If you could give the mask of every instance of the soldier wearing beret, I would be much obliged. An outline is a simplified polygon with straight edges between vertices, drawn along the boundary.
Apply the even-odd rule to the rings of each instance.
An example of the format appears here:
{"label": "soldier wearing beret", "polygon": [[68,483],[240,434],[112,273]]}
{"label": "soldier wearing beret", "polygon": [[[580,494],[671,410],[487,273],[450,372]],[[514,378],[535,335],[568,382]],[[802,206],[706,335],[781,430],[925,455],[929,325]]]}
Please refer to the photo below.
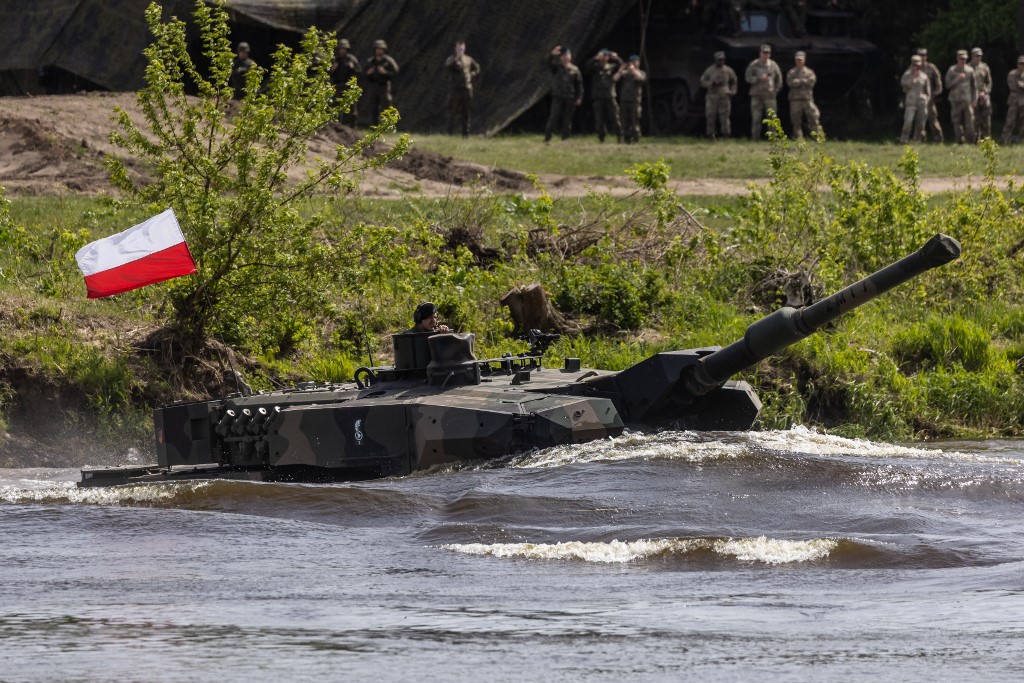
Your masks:
{"label": "soldier wearing beret", "polygon": [[575,109],[582,103],[583,91],[583,77],[578,67],[572,63],[572,55],[569,48],[561,45],[553,47],[549,54],[548,63],[552,75],[551,84],[551,107],[545,131],[545,142],[549,142],[554,132],[557,128],[563,140],[570,138]]}

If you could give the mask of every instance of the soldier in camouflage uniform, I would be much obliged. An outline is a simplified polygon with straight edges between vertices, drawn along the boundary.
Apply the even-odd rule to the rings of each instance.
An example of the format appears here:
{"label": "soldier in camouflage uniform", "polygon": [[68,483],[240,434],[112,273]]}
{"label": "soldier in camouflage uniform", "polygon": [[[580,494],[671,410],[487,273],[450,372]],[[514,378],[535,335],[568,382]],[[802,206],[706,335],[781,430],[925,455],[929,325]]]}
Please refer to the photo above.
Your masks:
{"label": "soldier in camouflage uniform", "polygon": [[931,100],[931,87],[930,78],[922,71],[923,61],[920,56],[914,55],[911,61],[911,67],[901,76],[901,84],[905,97],[905,110],[904,121],[901,136],[901,143],[908,143],[912,133],[915,141],[924,142],[929,104]]}
{"label": "soldier in camouflage uniform", "polygon": [[786,81],[789,88],[789,98],[792,128],[794,139],[799,140],[803,138],[803,126],[805,119],[809,133],[814,134],[820,132],[820,113],[813,100],[813,89],[816,83],[816,75],[813,70],[805,66],[806,54],[802,51],[798,51],[794,56],[795,66],[787,72]]}
{"label": "soldier in camouflage uniform", "polygon": [[455,43],[455,53],[447,58],[444,68],[449,78],[449,93],[448,106],[449,110],[448,125],[448,134],[453,136],[457,125],[463,137],[468,137],[469,132],[470,112],[473,95],[473,82],[479,75],[481,70],[479,64],[471,57],[465,54],[465,44],[462,40]]}
{"label": "soldier in camouflage uniform", "polygon": [[234,94],[234,99],[241,100],[244,94],[246,75],[256,63],[250,58],[250,45],[246,42],[240,42],[237,46],[237,52],[236,56],[233,60],[231,73],[229,83],[233,90]]}
{"label": "soldier in camouflage uniform", "polygon": [[1020,122],[1021,131],[1024,131],[1024,55],[1018,57],[1016,69],[1010,71],[1007,77],[1007,81],[1009,89],[1008,109],[1000,144],[1007,145],[1011,143],[1015,129]]}
{"label": "soldier in camouflage uniform", "polygon": [[583,92],[583,79],[579,68],[572,63],[571,52],[568,47],[555,46],[549,54],[549,67],[552,73],[551,88],[551,108],[545,131],[545,142],[549,142],[557,126],[563,141],[571,136],[572,121],[575,110],[582,102]]}
{"label": "soldier in camouflage uniform", "polygon": [[720,134],[725,138],[731,137],[731,99],[737,92],[738,80],[735,71],[725,63],[725,54],[722,50],[714,54],[715,63],[705,70],[700,79],[700,85],[707,90],[705,101],[706,133],[710,139],[715,140],[717,121]]}
{"label": "soldier in camouflage uniform", "polygon": [[371,124],[377,124],[382,111],[392,106],[391,79],[400,71],[397,63],[390,55],[386,54],[388,44],[383,40],[376,40],[373,46],[375,54],[365,62],[364,73],[366,84],[366,95],[368,99],[371,119]]}
{"label": "soldier in camouflage uniform", "polygon": [[586,67],[591,76],[591,97],[593,101],[594,120],[600,143],[604,142],[607,132],[612,132],[620,142],[622,133],[618,103],[616,99],[616,84],[614,76],[623,63],[622,58],[614,52],[607,49],[602,49],[592,58],[588,61]]}
{"label": "soldier in camouflage uniform", "polygon": [[752,140],[760,140],[762,131],[762,122],[767,114],[768,110],[777,111],[777,103],[776,96],[783,84],[783,75],[777,63],[771,59],[772,47],[764,43],[761,47],[759,57],[751,62],[745,73],[745,80],[750,86],[752,124],[751,133]]}
{"label": "soldier in camouflage uniform", "polygon": [[643,86],[647,79],[645,72],[640,69],[640,56],[635,54],[630,56],[626,64],[621,67],[615,76],[615,81],[621,83],[621,103],[623,134],[623,141],[627,144],[639,142],[641,135],[642,96]]}
{"label": "soldier in camouflage uniform", "polygon": [[951,108],[951,114],[954,136],[958,144],[962,144],[966,141],[971,142],[975,141],[974,107],[977,97],[975,77],[972,67],[967,64],[968,55],[966,50],[958,50],[957,55],[957,63],[949,68],[945,76],[945,83]]}
{"label": "soldier in camouflage uniform", "polygon": [[[358,58],[350,52],[350,42],[346,39],[341,39],[338,43],[335,57],[332,61],[330,69],[331,80],[335,88],[335,98],[339,100],[347,88],[349,81],[353,78],[358,79],[361,70]],[[357,102],[353,104],[349,111],[341,113],[340,118],[341,123],[354,127],[358,116]]]}
{"label": "soldier in camouflage uniform", "polygon": [[981,48],[976,47],[971,50],[971,65],[974,70],[976,88],[978,97],[975,109],[976,134],[976,140],[991,138],[991,94],[993,82],[989,66],[982,61],[983,52]]}
{"label": "soldier in camouflage uniform", "polygon": [[937,97],[943,93],[943,80],[939,69],[927,59],[928,52],[926,48],[918,48],[917,55],[921,57],[921,70],[929,79],[931,91],[926,128],[940,144],[944,142],[944,134],[939,119],[937,109]]}

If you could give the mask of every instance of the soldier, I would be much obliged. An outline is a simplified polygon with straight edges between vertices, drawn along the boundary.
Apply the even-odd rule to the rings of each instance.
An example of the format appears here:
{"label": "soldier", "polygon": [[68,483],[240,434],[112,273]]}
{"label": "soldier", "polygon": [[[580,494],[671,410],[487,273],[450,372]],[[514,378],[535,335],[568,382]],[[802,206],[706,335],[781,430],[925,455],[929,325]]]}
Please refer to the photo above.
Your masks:
{"label": "soldier", "polygon": [[[350,42],[346,39],[341,39],[338,43],[335,57],[330,68],[331,80],[334,85],[336,99],[340,99],[347,88],[349,81],[353,78],[357,79],[361,70],[358,59],[350,51]],[[354,127],[358,116],[357,104],[353,103],[349,112],[341,112],[340,119],[341,123]]]}
{"label": "soldier", "polygon": [[945,76],[945,83],[951,108],[951,115],[954,135],[958,144],[962,144],[966,141],[974,142],[975,138],[974,113],[974,106],[977,99],[976,83],[973,68],[967,64],[968,55],[966,50],[958,50],[957,55],[957,64],[950,67]]}
{"label": "soldier", "polygon": [[229,83],[234,92],[234,100],[240,100],[243,98],[245,85],[246,75],[256,63],[250,58],[250,45],[246,42],[239,42],[237,46],[237,52],[232,64],[232,71],[230,76]]}
{"label": "soldier", "polygon": [[931,91],[931,97],[928,110],[927,129],[941,145],[944,141],[944,134],[937,114],[937,99],[943,90],[942,76],[937,67],[927,59],[928,52],[926,48],[918,48],[917,55],[921,57],[921,70],[929,79]]}
{"label": "soldier", "polygon": [[975,81],[977,94],[977,103],[975,108],[976,136],[978,140],[991,137],[991,94],[993,82],[989,66],[982,61],[983,52],[981,48],[976,47],[971,50],[971,65],[974,70]]}
{"label": "soldier", "polygon": [[734,70],[725,63],[725,52],[719,51],[714,53],[714,64],[706,69],[700,79],[700,85],[707,90],[705,101],[706,133],[709,138],[715,140],[716,119],[720,133],[725,139],[731,136],[731,97],[737,93],[738,79]]}
{"label": "soldier", "polygon": [[383,40],[378,39],[373,43],[374,55],[366,61],[364,71],[366,83],[366,94],[368,98],[372,125],[379,121],[380,113],[392,105],[391,79],[400,71],[397,63],[390,55],[386,54],[388,44]]}
{"label": "soldier", "polygon": [[578,67],[572,63],[572,56],[569,47],[555,46],[549,54],[549,67],[552,73],[551,90],[551,108],[545,131],[545,142],[549,142],[556,127],[558,127],[562,140],[568,139],[571,133],[572,121],[575,110],[582,102],[583,90],[583,82],[582,75]]}
{"label": "soldier", "polygon": [[745,80],[750,86],[751,108],[752,123],[751,136],[754,141],[761,139],[762,121],[768,110],[775,112],[777,108],[776,95],[781,89],[783,82],[781,70],[776,62],[771,59],[772,47],[765,43],[760,49],[759,57],[751,62],[748,66],[745,73]]}
{"label": "soldier", "polygon": [[901,76],[901,85],[905,95],[905,111],[904,120],[900,142],[906,144],[913,132],[913,140],[923,142],[925,138],[925,129],[931,97],[931,87],[930,78],[922,71],[923,61],[918,54],[911,58],[911,67]]}
{"label": "soldier", "polygon": [[1024,55],[1018,57],[1017,64],[1017,69],[1010,71],[1007,77],[1007,82],[1009,87],[1008,106],[1007,114],[1001,139],[1001,144],[1007,145],[1011,143],[1014,131],[1018,123],[1022,124],[1020,129],[1024,132]]}
{"label": "soldier", "polygon": [[639,68],[640,62],[640,55],[633,54],[615,75],[615,82],[621,82],[621,101],[623,136],[623,141],[627,144],[638,142],[641,136],[642,90],[648,76]]}
{"label": "soldier", "polygon": [[791,119],[794,139],[799,140],[803,138],[803,122],[806,121],[809,132],[813,134],[820,132],[820,113],[813,100],[813,89],[816,83],[816,75],[813,70],[805,66],[806,53],[798,50],[794,58],[795,66],[789,70],[786,76],[786,81],[789,88],[789,96]]}
{"label": "soldier", "polygon": [[467,138],[469,133],[470,112],[473,95],[473,82],[480,74],[480,66],[473,58],[465,54],[465,41],[456,41],[454,54],[448,57],[445,63],[445,70],[449,77],[449,93],[448,106],[449,110],[448,127],[448,134],[453,136],[457,124],[460,128],[462,137]]}
{"label": "soldier", "polygon": [[618,141],[622,141],[622,133],[618,103],[616,99],[616,89],[615,74],[623,64],[622,58],[614,52],[607,49],[601,49],[587,64],[587,70],[591,75],[591,95],[593,102],[595,128],[598,134],[599,141],[603,143],[608,131],[614,133]]}
{"label": "soldier", "polygon": [[405,333],[419,333],[440,331],[441,332],[446,332],[450,331],[446,325],[438,324],[438,310],[435,304],[431,302],[423,302],[418,305],[414,311],[413,317],[414,325]]}

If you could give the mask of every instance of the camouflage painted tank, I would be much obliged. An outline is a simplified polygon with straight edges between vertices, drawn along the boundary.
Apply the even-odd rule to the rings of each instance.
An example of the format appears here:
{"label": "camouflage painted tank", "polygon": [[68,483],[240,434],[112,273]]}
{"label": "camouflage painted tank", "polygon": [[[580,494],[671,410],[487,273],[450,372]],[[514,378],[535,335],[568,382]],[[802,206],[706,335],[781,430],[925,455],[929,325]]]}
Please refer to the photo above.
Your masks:
{"label": "camouflage painted tank", "polygon": [[958,257],[961,247],[954,239],[937,234],[920,250],[833,295],[803,309],[783,308],[752,324],[741,339],[724,348],[714,347],[658,353],[619,373],[582,368],[578,359],[568,358],[560,368],[544,367],[543,352],[554,336],[533,334],[530,352],[483,360],[473,357],[473,334],[439,333],[394,334],[395,365],[357,369],[353,381],[339,384],[304,383],[287,390],[232,395],[218,400],[175,404],[155,409],[157,463],[149,466],[82,470],[81,486],[217,477],[242,479],[316,481],[398,475],[452,461],[490,459],[530,449],[588,441],[618,435],[627,427],[703,430],[745,430],[753,427],[762,405],[750,385],[729,377],[804,338],[841,315],[929,269]]}

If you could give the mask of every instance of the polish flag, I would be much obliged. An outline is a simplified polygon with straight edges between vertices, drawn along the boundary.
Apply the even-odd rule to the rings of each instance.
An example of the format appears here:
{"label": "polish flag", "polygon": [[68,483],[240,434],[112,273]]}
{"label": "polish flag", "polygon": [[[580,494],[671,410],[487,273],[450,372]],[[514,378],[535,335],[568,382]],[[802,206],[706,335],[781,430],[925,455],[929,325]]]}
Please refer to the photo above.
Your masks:
{"label": "polish flag", "polygon": [[172,208],[162,213],[123,232],[92,242],[78,251],[75,256],[79,267],[85,277],[89,298],[107,297],[177,277],[198,272]]}

